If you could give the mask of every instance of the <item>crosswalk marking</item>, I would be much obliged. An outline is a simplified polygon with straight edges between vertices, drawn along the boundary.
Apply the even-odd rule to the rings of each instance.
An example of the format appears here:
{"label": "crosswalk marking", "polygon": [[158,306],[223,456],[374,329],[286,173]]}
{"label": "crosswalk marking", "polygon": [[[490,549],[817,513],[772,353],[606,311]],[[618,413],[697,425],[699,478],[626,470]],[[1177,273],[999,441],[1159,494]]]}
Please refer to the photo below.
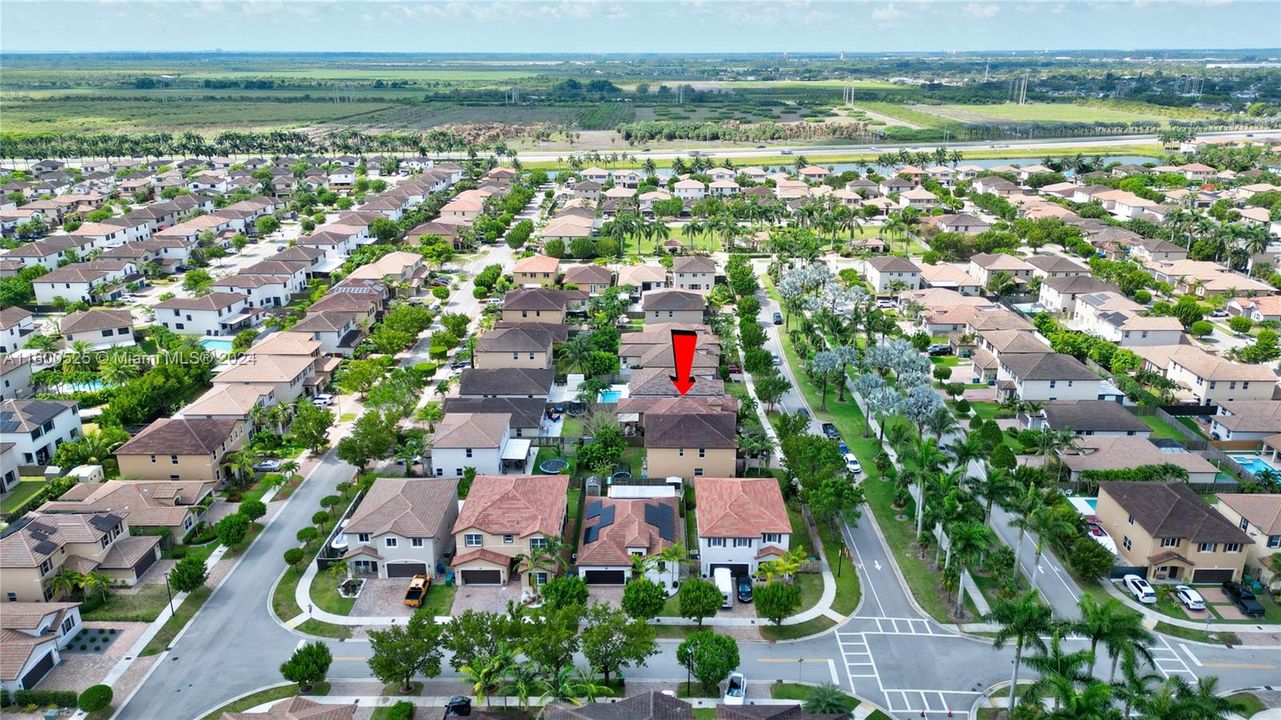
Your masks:
{"label": "crosswalk marking", "polygon": [[1183,658],[1168,642],[1163,636],[1158,635],[1160,642],[1159,646],[1153,647],[1151,651],[1153,662],[1159,672],[1168,679],[1173,674],[1180,673],[1195,677],[1195,673],[1190,668]]}

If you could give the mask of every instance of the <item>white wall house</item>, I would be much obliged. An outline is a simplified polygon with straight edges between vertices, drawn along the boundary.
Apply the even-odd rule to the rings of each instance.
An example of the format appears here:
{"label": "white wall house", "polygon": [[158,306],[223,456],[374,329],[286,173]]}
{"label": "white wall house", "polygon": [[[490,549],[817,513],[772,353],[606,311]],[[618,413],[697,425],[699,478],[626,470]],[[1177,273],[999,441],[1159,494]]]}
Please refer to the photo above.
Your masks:
{"label": "white wall house", "polygon": [[156,322],[168,329],[178,333],[205,336],[233,335],[240,330],[256,325],[261,316],[248,305],[248,296],[241,293],[213,292],[197,298],[175,298],[157,303],[154,307]]}
{"label": "white wall house", "polygon": [[44,465],[49,464],[58,445],[79,439],[82,435],[82,425],[77,403],[69,401],[28,399],[24,400],[6,400],[0,403],[0,414],[10,414],[10,421],[0,433],[0,444],[12,442],[15,446],[16,456],[22,465]]}
{"label": "white wall house", "polygon": [[453,526],[458,514],[457,481],[453,479],[417,478],[378,478],[348,520],[343,534],[346,544],[344,557],[355,575],[375,575],[381,578],[409,577],[418,574],[433,575],[437,565],[454,546]]}
{"label": "white wall house", "polygon": [[771,479],[749,478],[717,478],[699,477],[694,479],[700,574],[709,578],[717,568],[729,568],[734,576],[755,576],[760,564],[785,554],[790,546],[791,526],[778,484]]}

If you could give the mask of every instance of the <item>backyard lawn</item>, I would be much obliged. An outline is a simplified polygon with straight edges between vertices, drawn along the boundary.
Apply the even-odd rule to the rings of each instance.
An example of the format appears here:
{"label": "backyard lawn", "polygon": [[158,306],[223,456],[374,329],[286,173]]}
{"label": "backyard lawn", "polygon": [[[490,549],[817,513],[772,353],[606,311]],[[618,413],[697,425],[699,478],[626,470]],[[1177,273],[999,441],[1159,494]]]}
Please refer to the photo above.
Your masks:
{"label": "backyard lawn", "polygon": [[7,513],[13,512],[25,505],[29,500],[45,486],[45,481],[41,479],[25,479],[18,482],[0,502],[0,512]]}
{"label": "backyard lawn", "polygon": [[1165,439],[1179,441],[1184,441],[1184,435],[1162,419],[1154,415],[1145,415],[1138,418],[1147,425],[1151,430],[1153,439]]}
{"label": "backyard lawn", "polygon": [[98,595],[91,593],[81,609],[82,620],[87,621],[152,622],[168,604],[168,596],[164,583],[146,583],[138,586],[138,591],[129,593],[119,592],[109,593],[105,603],[100,603]]}

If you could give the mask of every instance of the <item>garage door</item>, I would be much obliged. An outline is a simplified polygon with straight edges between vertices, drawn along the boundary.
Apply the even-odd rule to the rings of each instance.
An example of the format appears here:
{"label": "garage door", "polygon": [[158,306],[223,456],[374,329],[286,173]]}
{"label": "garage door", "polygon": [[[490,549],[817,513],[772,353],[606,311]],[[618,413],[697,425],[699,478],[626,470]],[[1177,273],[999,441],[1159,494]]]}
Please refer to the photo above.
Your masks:
{"label": "garage door", "polygon": [[133,567],[135,577],[140,578],[146,571],[155,562],[157,553],[153,550],[145,555],[136,562]]}
{"label": "garage door", "polygon": [[709,575],[714,575],[716,569],[721,568],[729,568],[733,577],[745,576],[749,575],[749,566],[746,564],[712,564],[710,567]]}
{"label": "garage door", "polygon": [[621,585],[626,583],[625,571],[619,570],[585,570],[583,574],[584,580],[589,585]]}
{"label": "garage door", "polygon": [[1199,569],[1194,571],[1192,581],[1194,584],[1207,583],[1219,583],[1233,579],[1234,570],[1230,569]]}
{"label": "garage door", "polygon": [[498,570],[462,570],[460,574],[462,584],[481,584],[496,585],[501,584],[501,572]]}
{"label": "garage door", "polygon": [[54,665],[53,652],[51,648],[42,659],[26,674],[20,680],[22,688],[31,689],[35,686]]}
{"label": "garage door", "polygon": [[411,577],[417,574],[427,574],[427,568],[425,563],[389,563],[385,565],[388,577],[396,578]]}

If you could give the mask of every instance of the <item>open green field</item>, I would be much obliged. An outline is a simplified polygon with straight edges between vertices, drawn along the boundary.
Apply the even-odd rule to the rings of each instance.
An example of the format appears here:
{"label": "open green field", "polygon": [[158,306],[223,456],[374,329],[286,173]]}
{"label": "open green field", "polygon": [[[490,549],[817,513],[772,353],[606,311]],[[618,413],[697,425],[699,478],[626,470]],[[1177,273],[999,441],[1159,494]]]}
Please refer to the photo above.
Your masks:
{"label": "open green field", "polygon": [[27,100],[5,100],[4,127],[7,132],[45,132],[66,133],[124,131],[247,129],[291,128],[329,122],[354,121],[368,114],[388,108],[389,104],[368,102],[342,103],[308,101],[284,103],[188,100],[172,102],[151,101],[58,99],[50,100]]}
{"label": "open green field", "polygon": [[[1170,108],[1138,104],[1119,106],[1090,103],[1030,103],[1021,105],[1013,103],[969,105],[915,105],[910,108],[917,112],[937,116],[943,120],[966,123],[1008,122],[1113,122],[1152,121],[1165,122],[1177,112],[1180,117],[1183,113]],[[1209,117],[1209,114],[1195,113],[1200,117]]]}
{"label": "open green field", "polygon": [[914,106],[888,102],[858,100],[854,108],[890,118],[904,125],[917,128],[943,128],[960,125],[957,121],[946,118],[934,113],[921,110],[929,106]]}
{"label": "open green field", "polygon": [[183,78],[200,80],[209,79],[237,79],[260,78],[359,80],[460,82],[471,81],[504,81],[537,76],[538,70],[465,68],[410,68],[381,67],[377,68],[320,68],[300,69],[228,71],[183,74]]}

